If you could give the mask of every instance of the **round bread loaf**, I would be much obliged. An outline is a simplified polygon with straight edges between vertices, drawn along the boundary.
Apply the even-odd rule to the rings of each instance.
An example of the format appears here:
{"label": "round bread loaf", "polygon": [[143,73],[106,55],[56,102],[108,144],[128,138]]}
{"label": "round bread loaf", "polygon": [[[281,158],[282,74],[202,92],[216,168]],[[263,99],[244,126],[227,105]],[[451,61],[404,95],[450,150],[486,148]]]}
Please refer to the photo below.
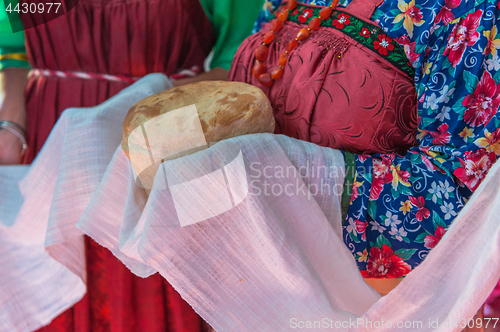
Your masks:
{"label": "round bread loaf", "polygon": [[[275,123],[272,108],[266,95],[258,88],[245,83],[217,81],[204,81],[170,89],[141,100],[130,109],[124,120],[122,146],[125,153],[132,163],[137,174],[148,173],[143,178],[153,178],[159,165],[163,160],[184,155],[199,150],[202,146],[203,134],[205,143],[213,143],[241,135],[257,133],[273,133],[275,129]],[[141,179],[145,188],[149,186]],[[165,156],[167,149],[169,155]]]}

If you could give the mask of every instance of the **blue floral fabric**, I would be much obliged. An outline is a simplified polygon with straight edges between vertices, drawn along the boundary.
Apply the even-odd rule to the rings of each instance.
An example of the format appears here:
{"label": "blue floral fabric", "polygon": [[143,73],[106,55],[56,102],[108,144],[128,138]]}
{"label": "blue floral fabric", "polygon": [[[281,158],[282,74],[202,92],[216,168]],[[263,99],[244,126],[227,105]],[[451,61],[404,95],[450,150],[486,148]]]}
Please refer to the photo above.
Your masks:
{"label": "blue floral fabric", "polygon": [[[415,81],[418,97],[419,127],[417,137],[419,145],[410,149],[405,155],[355,155],[356,165],[351,201],[343,228],[344,241],[356,260],[364,277],[391,278],[404,276],[421,263],[431,249],[437,245],[454,219],[500,155],[500,60],[498,52],[500,45],[499,23],[500,15],[498,0],[404,0],[394,1],[386,0],[374,13],[372,20],[382,27],[388,35],[402,45],[408,58],[416,70]],[[270,13],[281,1],[266,1],[265,8],[256,24],[256,29],[270,17]],[[306,0],[302,3],[329,5],[330,1]],[[343,7],[352,1],[342,1]]]}

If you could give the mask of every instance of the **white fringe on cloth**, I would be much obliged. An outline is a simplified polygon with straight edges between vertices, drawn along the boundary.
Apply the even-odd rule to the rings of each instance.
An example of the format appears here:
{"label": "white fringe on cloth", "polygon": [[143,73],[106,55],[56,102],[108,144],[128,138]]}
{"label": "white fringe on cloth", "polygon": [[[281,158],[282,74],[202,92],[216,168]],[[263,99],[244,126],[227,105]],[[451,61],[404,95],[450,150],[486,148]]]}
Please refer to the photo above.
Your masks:
{"label": "white fringe on cloth", "polygon": [[[436,248],[431,251],[424,263],[409,274],[399,286],[383,298],[364,282],[350,253],[341,239],[340,192],[333,190],[343,183],[344,163],[341,152],[279,135],[263,134],[243,136],[213,145],[210,149],[164,163],[156,178],[158,182],[168,180],[169,189],[153,189],[149,198],[134,182],[132,167],[120,146],[123,118],[133,103],[172,86],[164,75],[154,74],[147,76],[103,104],[93,108],[69,109],[64,113],[32,166],[0,167],[0,331],[29,331],[41,327],[80,299],[85,293],[85,264],[82,237],[85,233],[110,250],[136,274],[144,277],[159,271],[204,319],[218,331],[372,331],[378,326],[377,331],[461,331],[455,324],[473,317],[500,278],[499,205],[500,164],[497,163]],[[213,160],[227,152],[228,147],[237,147],[244,163],[219,164]],[[180,226],[185,217],[195,220],[191,225]],[[308,172],[312,170],[327,169],[328,173]],[[213,217],[202,221],[207,213]]]}

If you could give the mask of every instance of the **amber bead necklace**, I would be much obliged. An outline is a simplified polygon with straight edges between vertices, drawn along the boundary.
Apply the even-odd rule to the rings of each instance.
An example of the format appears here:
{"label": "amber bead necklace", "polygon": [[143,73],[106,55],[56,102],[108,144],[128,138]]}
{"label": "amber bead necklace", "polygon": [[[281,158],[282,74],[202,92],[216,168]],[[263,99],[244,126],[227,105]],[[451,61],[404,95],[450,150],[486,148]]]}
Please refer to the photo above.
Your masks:
{"label": "amber bead necklace", "polygon": [[287,6],[277,17],[271,24],[271,30],[264,35],[262,44],[257,47],[255,51],[255,63],[252,70],[252,74],[258,79],[261,84],[267,87],[271,86],[275,80],[279,79],[283,74],[283,68],[288,59],[289,53],[297,47],[299,42],[309,37],[311,32],[319,29],[322,21],[327,19],[331,16],[333,9],[337,7],[339,0],[334,0],[330,6],[324,8],[319,12],[319,16],[314,18],[309,22],[308,27],[300,30],[295,38],[288,42],[286,46],[286,51],[279,56],[279,66],[275,67],[269,75],[266,67],[262,62],[267,58],[269,51],[268,45],[275,39],[275,33],[279,31],[288,18],[290,11],[294,10],[297,6],[297,0],[288,0]]}

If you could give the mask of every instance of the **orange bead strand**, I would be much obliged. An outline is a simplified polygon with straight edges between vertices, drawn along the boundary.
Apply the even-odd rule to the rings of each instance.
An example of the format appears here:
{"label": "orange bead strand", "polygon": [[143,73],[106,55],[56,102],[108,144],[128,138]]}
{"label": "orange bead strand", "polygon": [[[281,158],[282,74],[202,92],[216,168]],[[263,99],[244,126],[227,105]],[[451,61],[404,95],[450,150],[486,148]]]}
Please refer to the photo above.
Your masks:
{"label": "orange bead strand", "polygon": [[276,80],[282,77],[283,71],[282,67],[276,67],[272,70],[271,74],[271,78],[274,80]]}
{"label": "orange bead strand", "polygon": [[286,9],[282,11],[278,16],[278,20],[282,22],[284,22],[288,19],[289,11]]}
{"label": "orange bead strand", "polygon": [[262,62],[258,61],[256,61],[252,69],[252,72],[253,76],[258,78],[261,75],[265,73],[266,73],[267,70],[265,66]]}
{"label": "orange bead strand", "polygon": [[263,61],[267,58],[269,51],[268,47],[265,45],[260,45],[255,51],[255,56],[257,60],[262,62]]}
{"label": "orange bead strand", "polygon": [[278,20],[274,20],[271,24],[271,32],[272,30],[275,34],[277,32],[282,28],[283,22],[282,22]]}
{"label": "orange bead strand", "polygon": [[333,10],[334,9],[330,6],[331,7],[326,7],[320,10],[319,17],[322,19],[320,20],[325,20],[329,18],[330,17]]}
{"label": "orange bead strand", "polygon": [[289,52],[290,52],[298,46],[298,40],[296,39],[292,39],[294,40],[289,41],[287,45],[286,46],[286,51]]}
{"label": "orange bead strand", "polygon": [[295,0],[289,0],[287,4],[287,8],[288,10],[292,10],[296,8],[297,6],[297,1]]}
{"label": "orange bead strand", "polygon": [[260,83],[264,86],[269,87],[273,84],[273,81],[271,75],[269,73],[265,73],[265,74],[260,75],[258,79]]}
{"label": "orange bead strand", "polygon": [[288,53],[287,52],[280,54],[279,62],[279,66],[281,67],[285,65],[287,61],[288,57]]}
{"label": "orange bead strand", "polygon": [[275,36],[273,31],[270,31],[265,34],[263,39],[263,43],[268,44],[269,44],[273,41]]}
{"label": "orange bead strand", "polygon": [[320,17],[315,17],[309,22],[308,26],[310,30],[317,30],[320,26],[322,21]]}
{"label": "orange bead strand", "polygon": [[267,58],[269,51],[268,45],[274,41],[275,35],[282,27],[288,18],[289,12],[297,7],[297,0],[288,0],[286,8],[278,14],[276,19],[271,23],[271,31],[264,34],[263,43],[256,48],[255,53],[256,61],[252,69],[252,73],[259,81],[263,86],[270,87],[274,81],[282,77],[283,73],[283,67],[287,64],[289,53],[298,47],[299,42],[310,37],[311,32],[319,29],[322,21],[327,19],[331,16],[333,9],[337,7],[339,0],[334,0],[330,6],[322,8],[319,13],[319,16],[313,18],[308,24],[308,28],[302,28],[297,34],[296,38],[289,41],[286,45],[286,52],[279,55],[279,66],[272,69],[271,74],[267,73],[266,67],[262,62]]}
{"label": "orange bead strand", "polygon": [[297,38],[300,42],[300,40],[303,40],[309,37],[310,35],[310,29],[308,28],[303,28],[305,29],[301,29],[297,35]]}

